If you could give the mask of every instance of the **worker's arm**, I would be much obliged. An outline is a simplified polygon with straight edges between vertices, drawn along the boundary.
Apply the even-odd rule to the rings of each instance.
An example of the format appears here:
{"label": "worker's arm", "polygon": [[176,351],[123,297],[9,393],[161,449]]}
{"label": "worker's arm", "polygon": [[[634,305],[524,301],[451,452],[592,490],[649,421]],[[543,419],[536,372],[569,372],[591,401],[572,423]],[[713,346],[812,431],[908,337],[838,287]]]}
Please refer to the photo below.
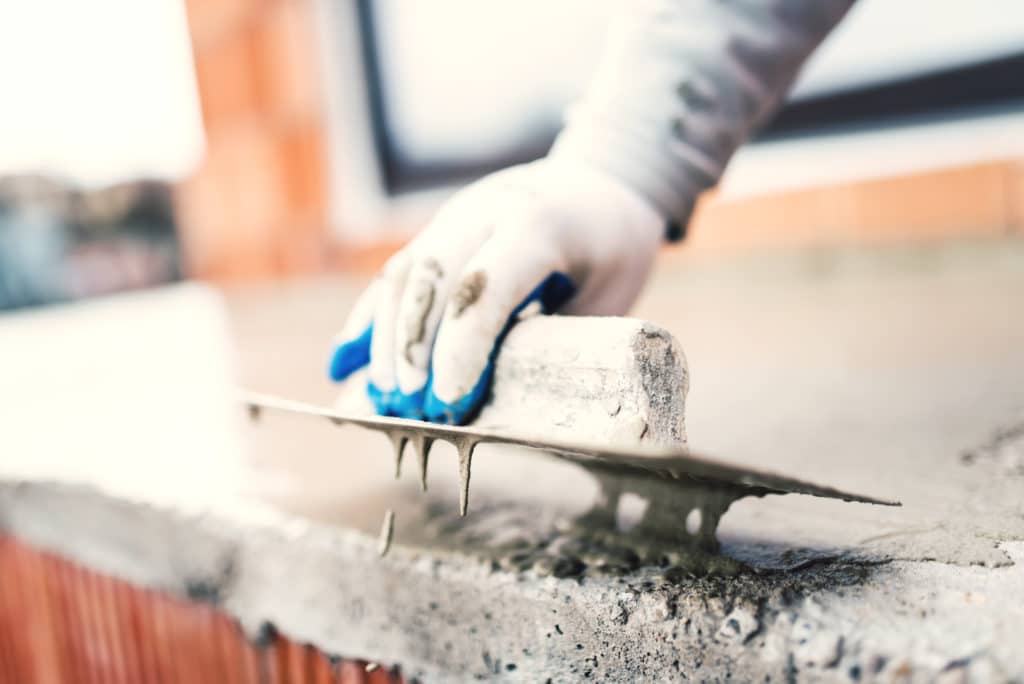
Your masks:
{"label": "worker's arm", "polygon": [[465,423],[487,396],[493,359],[505,332],[525,305],[576,314],[623,314],[638,296],[661,241],[679,237],[700,192],[716,183],[732,153],[782,100],[804,60],[852,4],[853,0],[633,0],[622,3],[622,16],[614,22],[610,44],[594,82],[545,159],[490,175],[456,194],[412,242],[392,258],[355,307],[338,340],[329,373],[337,381],[369,363],[369,392],[381,414]]}

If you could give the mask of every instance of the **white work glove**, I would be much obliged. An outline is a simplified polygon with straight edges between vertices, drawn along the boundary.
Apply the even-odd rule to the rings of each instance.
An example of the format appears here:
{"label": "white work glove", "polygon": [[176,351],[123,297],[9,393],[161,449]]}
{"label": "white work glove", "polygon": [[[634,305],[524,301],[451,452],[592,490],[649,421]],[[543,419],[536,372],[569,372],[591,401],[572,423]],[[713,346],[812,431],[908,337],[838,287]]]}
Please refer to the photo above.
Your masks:
{"label": "white work glove", "polygon": [[446,204],[423,233],[391,260],[355,307],[339,339],[329,372],[338,381],[369,363],[369,394],[381,414],[452,423],[467,423],[486,398],[495,357],[504,336],[521,309],[534,299],[542,310],[582,314],[620,314],[626,312],[641,289],[661,239],[680,239],[700,191],[715,184],[736,147],[779,105],[805,58],[848,9],[854,0],[759,0],[755,2],[635,0],[622,4],[598,73],[545,160],[497,173],[465,189]]}
{"label": "white work glove", "polygon": [[358,301],[337,340],[329,375],[339,382],[369,363],[368,392],[380,414],[457,424],[470,421],[487,397],[494,361],[506,332],[529,304],[545,313],[612,315],[625,314],[639,294],[665,232],[665,219],[641,196],[623,182],[583,162],[557,156],[492,174],[460,191],[443,206],[428,226],[400,252],[393,256]]}

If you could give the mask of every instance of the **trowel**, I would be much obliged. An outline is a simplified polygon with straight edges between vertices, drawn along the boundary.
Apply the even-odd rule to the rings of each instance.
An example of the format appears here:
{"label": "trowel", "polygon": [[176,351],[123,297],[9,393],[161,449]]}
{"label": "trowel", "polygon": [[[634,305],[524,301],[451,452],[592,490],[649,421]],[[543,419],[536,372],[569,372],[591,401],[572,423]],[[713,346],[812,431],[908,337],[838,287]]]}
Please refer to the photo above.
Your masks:
{"label": "trowel", "polygon": [[[747,467],[697,451],[687,442],[684,413],[690,377],[682,347],[670,333],[648,322],[628,318],[537,316],[519,322],[508,335],[496,360],[491,397],[474,422],[463,427],[375,415],[358,381],[348,383],[334,406],[319,406],[252,392],[243,393],[242,400],[255,420],[266,410],[299,414],[341,425],[353,425],[384,433],[392,443],[397,474],[406,445],[411,445],[416,457],[422,485],[426,490],[430,446],[437,440],[450,442],[459,453],[460,514],[468,511],[471,467],[475,446],[486,443],[531,449],[579,465],[599,480],[602,497],[588,517],[614,527],[614,511],[623,493],[639,493],[651,502],[640,533],[711,552],[719,547],[714,533],[719,519],[732,502],[742,497],[772,494],[800,494],[887,506],[901,505],[896,501],[809,482],[789,475]],[[684,522],[694,509],[700,512],[697,529],[688,529]],[[382,551],[388,547],[393,516],[386,517]]]}

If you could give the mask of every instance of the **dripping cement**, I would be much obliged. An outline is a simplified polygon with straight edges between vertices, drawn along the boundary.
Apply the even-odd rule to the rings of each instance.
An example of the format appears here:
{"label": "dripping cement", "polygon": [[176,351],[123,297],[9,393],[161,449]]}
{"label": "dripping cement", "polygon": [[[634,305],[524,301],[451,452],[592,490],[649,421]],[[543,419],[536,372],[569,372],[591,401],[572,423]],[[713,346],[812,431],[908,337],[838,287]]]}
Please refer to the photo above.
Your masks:
{"label": "dripping cement", "polygon": [[[422,491],[427,491],[427,474],[430,450],[437,439],[420,434],[400,429],[378,428],[371,428],[385,433],[392,445],[394,462],[394,475],[396,479],[400,478],[402,461],[406,444],[411,442],[416,455]],[[460,484],[460,496],[459,507],[460,515],[465,516],[468,509],[468,495],[471,472],[472,454],[479,440],[472,438],[459,438],[450,440],[441,438],[457,449]],[[344,420],[333,417],[329,419],[332,424],[339,426],[346,424]]]}
{"label": "dripping cement", "polygon": [[427,475],[429,452],[433,444],[434,439],[430,437],[420,434],[416,434],[409,439],[412,443],[417,462],[421,488],[423,492],[427,492]]}
{"label": "dripping cement", "polygon": [[[749,570],[744,565],[732,559],[695,548],[666,547],[661,544],[650,545],[612,531],[601,530],[580,520],[575,523],[571,532],[564,531],[536,540],[520,539],[488,550],[484,555],[493,568],[517,572],[531,571],[539,575],[562,578],[590,576],[622,576],[652,565],[658,569],[658,577],[667,582],[677,583],[686,579],[708,575],[733,576]],[[406,444],[412,442],[416,457],[422,490],[427,491],[427,473],[430,451],[436,439],[421,434],[383,428],[393,447],[395,478],[400,476],[402,458]],[[467,438],[451,440],[440,438],[454,446],[458,455],[459,483],[459,518],[465,517],[468,511],[472,458],[478,440]],[[389,508],[385,513],[378,543],[378,552],[382,557],[389,551],[394,534],[395,513]],[[343,425],[345,421],[330,417],[332,424]],[[256,411],[250,416],[255,422],[260,417]]]}
{"label": "dripping cement", "polygon": [[471,468],[473,452],[476,445],[476,441],[467,440],[460,440],[456,445],[458,456],[460,491],[459,510],[460,516],[465,517],[468,509],[469,489],[471,473]]}
{"label": "dripping cement", "polygon": [[[416,456],[422,492],[427,492],[427,476],[430,451],[436,439],[422,434],[414,433],[410,434],[401,430],[383,430],[392,444],[395,480],[400,478],[402,461],[406,445],[411,442]],[[468,511],[469,491],[472,457],[477,441],[472,439],[460,439],[449,442],[457,449],[459,476],[459,517],[464,517]],[[379,539],[378,552],[383,557],[390,548],[393,532],[395,515],[392,509],[386,511]],[[332,418],[331,422],[338,426],[345,422]]]}
{"label": "dripping cement", "polygon": [[378,552],[381,557],[385,556],[390,548],[393,536],[395,515],[392,509],[387,509],[385,515],[380,534],[378,546]]}
{"label": "dripping cement", "polygon": [[405,446],[408,441],[408,436],[400,432],[388,432],[387,435],[393,446],[394,460],[394,475],[395,479],[399,479],[401,474],[401,465]]}

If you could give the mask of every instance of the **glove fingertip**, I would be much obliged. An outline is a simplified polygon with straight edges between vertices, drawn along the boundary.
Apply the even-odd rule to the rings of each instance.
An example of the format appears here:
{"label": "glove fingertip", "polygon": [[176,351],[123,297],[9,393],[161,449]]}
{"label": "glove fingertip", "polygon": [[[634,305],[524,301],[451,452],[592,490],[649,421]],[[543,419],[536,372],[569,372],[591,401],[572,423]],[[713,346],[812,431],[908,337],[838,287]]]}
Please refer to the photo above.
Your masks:
{"label": "glove fingertip", "polygon": [[457,408],[455,404],[450,404],[440,399],[430,390],[425,397],[423,413],[425,421],[441,424],[458,424],[457,415]]}
{"label": "glove fingertip", "polygon": [[377,414],[383,416],[391,416],[390,407],[392,391],[386,391],[381,389],[371,381],[367,381],[366,392]]}
{"label": "glove fingertip", "polygon": [[389,415],[409,419],[419,420],[423,418],[426,392],[426,388],[424,387],[410,393],[405,393],[399,390],[392,393],[388,405]]}
{"label": "glove fingertip", "polygon": [[422,388],[409,394],[397,389],[389,390],[383,390],[376,385],[372,381],[368,381],[366,391],[377,414],[383,416],[418,420],[423,418],[423,408],[425,400],[426,388]]}
{"label": "glove fingertip", "polygon": [[464,396],[452,402],[445,402],[435,394],[432,385],[428,385],[423,407],[424,418],[430,422],[443,424],[462,425],[471,422],[477,415],[487,397],[490,387],[493,370],[493,361],[489,360],[484,370],[471,390]]}
{"label": "glove fingertip", "polygon": [[328,373],[330,378],[338,383],[349,377],[352,373],[368,364],[370,360],[370,350],[373,328],[371,323],[359,337],[338,346],[335,350],[330,362]]}
{"label": "glove fingertip", "polygon": [[445,402],[434,393],[432,377],[427,383],[426,394],[423,404],[422,416],[426,421],[444,424],[463,425],[472,421],[480,411],[490,392],[495,360],[504,338],[515,323],[519,313],[532,302],[536,301],[540,303],[543,313],[551,313],[557,310],[576,294],[576,286],[567,274],[554,270],[515,308],[499,333],[489,354],[484,369],[474,385],[466,395],[452,402]]}

